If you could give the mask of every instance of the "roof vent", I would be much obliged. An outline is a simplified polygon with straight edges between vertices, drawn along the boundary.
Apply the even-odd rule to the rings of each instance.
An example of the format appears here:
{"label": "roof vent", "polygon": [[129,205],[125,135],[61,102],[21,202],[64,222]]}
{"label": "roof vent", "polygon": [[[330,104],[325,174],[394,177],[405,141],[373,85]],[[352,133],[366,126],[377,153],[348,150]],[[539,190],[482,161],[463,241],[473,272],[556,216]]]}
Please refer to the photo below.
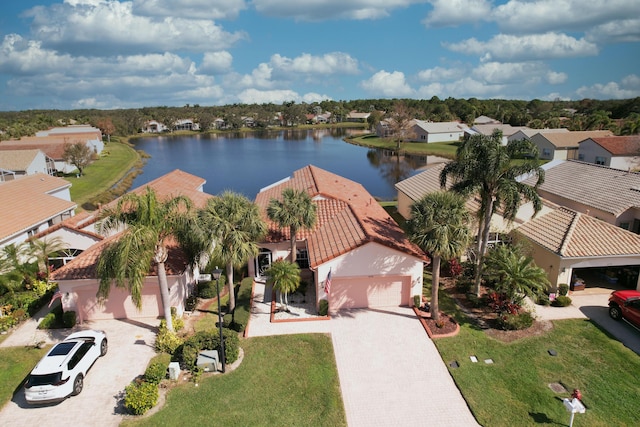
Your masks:
{"label": "roof vent", "polygon": [[634,186],[635,187],[631,187],[630,190],[638,192],[640,192],[640,187]]}

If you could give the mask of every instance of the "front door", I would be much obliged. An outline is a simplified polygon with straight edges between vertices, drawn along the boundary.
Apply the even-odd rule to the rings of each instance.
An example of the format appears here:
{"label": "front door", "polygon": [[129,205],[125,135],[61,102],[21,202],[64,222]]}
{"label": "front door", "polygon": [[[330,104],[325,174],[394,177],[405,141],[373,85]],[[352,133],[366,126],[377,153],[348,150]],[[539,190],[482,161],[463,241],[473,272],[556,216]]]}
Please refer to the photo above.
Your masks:
{"label": "front door", "polygon": [[271,251],[267,249],[261,248],[261,249],[258,255],[255,259],[255,272],[256,278],[261,278],[265,276],[264,272],[270,267],[272,260],[272,255]]}

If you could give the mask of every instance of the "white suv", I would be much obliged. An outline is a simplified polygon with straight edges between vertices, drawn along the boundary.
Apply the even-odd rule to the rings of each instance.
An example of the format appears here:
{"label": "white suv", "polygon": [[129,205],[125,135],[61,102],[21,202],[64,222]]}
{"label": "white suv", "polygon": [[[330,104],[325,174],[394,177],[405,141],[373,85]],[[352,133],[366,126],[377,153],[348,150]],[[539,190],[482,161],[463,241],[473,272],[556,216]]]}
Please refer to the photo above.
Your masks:
{"label": "white suv", "polygon": [[62,400],[69,396],[78,394],[82,391],[84,378],[91,367],[97,359],[107,353],[107,340],[105,332],[94,330],[86,330],[72,334],[63,341],[57,344],[42,358],[29,375],[25,384],[25,397],[27,402],[31,404],[46,403]]}

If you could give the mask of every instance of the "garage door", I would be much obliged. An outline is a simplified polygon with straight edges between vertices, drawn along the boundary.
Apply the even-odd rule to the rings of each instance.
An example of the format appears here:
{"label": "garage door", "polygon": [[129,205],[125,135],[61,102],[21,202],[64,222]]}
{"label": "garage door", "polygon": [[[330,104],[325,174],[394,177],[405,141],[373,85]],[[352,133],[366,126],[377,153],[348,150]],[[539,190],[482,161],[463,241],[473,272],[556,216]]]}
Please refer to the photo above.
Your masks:
{"label": "garage door", "polygon": [[78,304],[82,307],[83,315],[83,320],[91,320],[121,318],[139,318],[158,317],[162,312],[161,298],[158,287],[144,286],[142,297],[142,307],[139,311],[135,306],[128,292],[114,287],[111,289],[108,300],[101,304],[97,302],[95,289],[78,291]]}
{"label": "garage door", "polygon": [[334,278],[331,285],[331,292],[329,298],[329,306],[332,313],[342,309],[355,308],[375,308],[406,305],[409,305],[410,277],[406,276],[384,276],[382,277],[338,278]]}

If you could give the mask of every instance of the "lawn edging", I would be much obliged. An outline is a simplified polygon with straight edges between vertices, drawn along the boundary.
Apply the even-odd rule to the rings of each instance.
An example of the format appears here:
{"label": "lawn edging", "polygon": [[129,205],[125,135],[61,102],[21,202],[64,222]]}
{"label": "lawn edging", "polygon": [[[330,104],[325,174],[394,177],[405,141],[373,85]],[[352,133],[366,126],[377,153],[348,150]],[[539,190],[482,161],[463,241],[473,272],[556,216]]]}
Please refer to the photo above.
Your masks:
{"label": "lawn edging", "polygon": [[430,339],[434,339],[452,337],[457,335],[460,331],[460,326],[458,322],[454,322],[456,326],[455,331],[449,333],[443,334],[434,334],[429,327],[423,316],[421,316],[416,307],[412,307],[413,310],[426,332]]}

